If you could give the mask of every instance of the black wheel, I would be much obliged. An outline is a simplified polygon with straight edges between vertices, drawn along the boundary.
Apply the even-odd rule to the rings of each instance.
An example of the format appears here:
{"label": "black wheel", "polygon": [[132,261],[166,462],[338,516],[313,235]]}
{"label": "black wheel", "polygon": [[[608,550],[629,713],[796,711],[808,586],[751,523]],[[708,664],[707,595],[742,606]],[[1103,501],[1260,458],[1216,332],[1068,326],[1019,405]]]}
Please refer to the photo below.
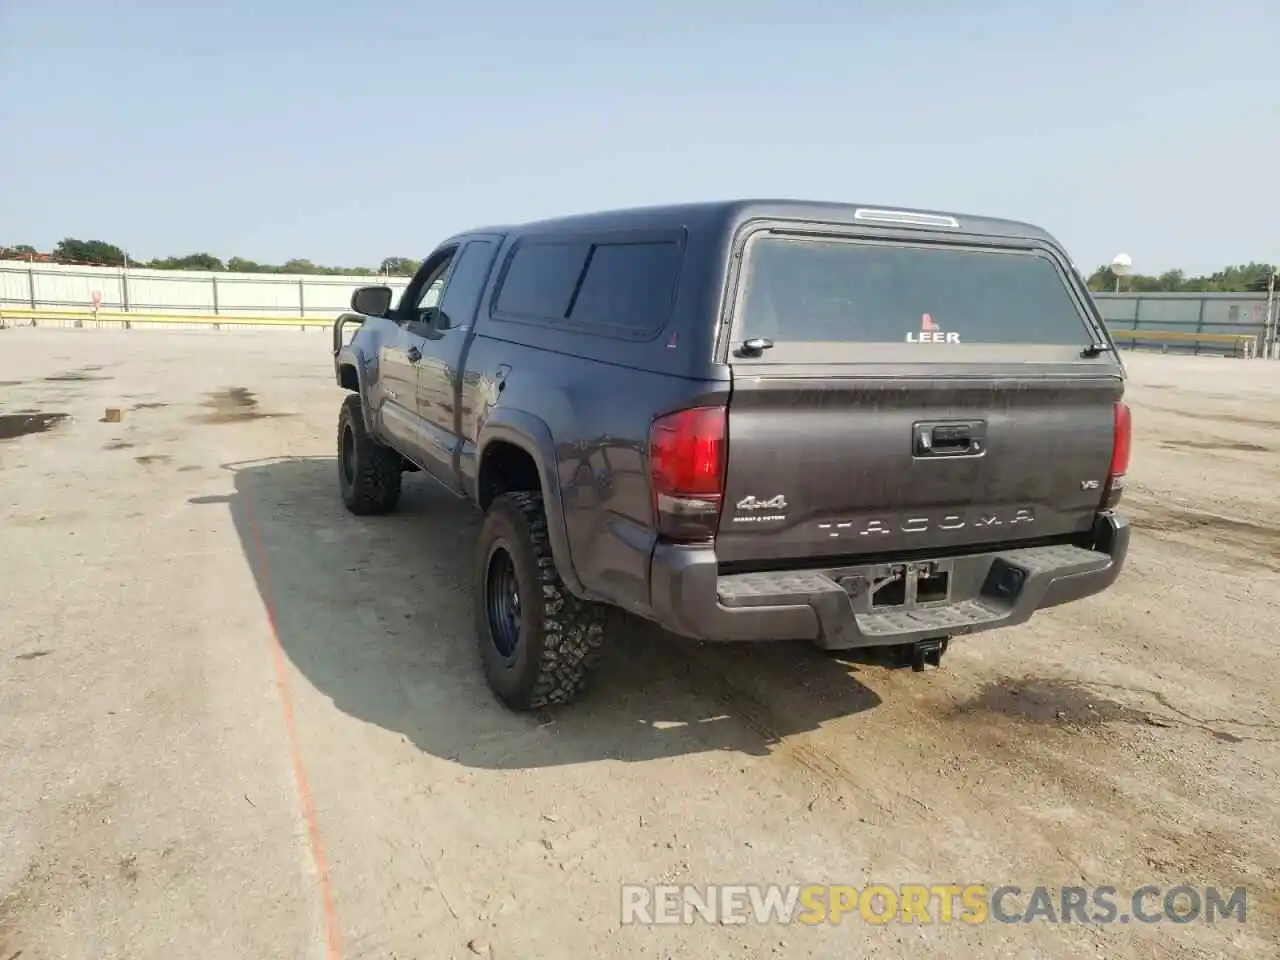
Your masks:
{"label": "black wheel", "polygon": [[403,460],[396,452],[376,442],[365,429],[360,396],[351,393],[344,401],[339,417],[337,437],[339,485],[343,502],[352,513],[359,515],[385,514],[395,508],[401,491]]}
{"label": "black wheel", "polygon": [[517,491],[496,498],[488,510],[479,538],[475,570],[477,633],[486,680],[497,696],[511,709],[522,711],[571,702],[584,692],[601,656],[607,608],[581,601],[566,590],[554,566],[541,495]]}

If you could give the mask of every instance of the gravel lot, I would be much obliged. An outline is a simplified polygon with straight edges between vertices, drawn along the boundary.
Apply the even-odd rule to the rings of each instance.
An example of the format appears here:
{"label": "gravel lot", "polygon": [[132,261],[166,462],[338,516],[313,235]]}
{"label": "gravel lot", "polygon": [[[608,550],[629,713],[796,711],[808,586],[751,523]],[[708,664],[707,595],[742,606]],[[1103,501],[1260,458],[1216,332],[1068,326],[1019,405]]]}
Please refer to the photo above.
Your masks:
{"label": "gravel lot", "polygon": [[[400,514],[370,521],[348,516],[338,501],[332,439],[339,402],[322,333],[0,330],[0,413],[67,414],[38,433],[0,441],[0,958],[537,957],[1269,957],[1280,939],[1280,686],[1274,674],[1280,583],[1280,364],[1128,353],[1136,438],[1127,509],[1138,525],[1127,571],[1109,594],[1041,615],[1027,626],[959,640],[939,670],[923,674],[834,658],[801,645],[698,649],[638,628],[620,635],[593,695],[573,709],[529,717],[507,714],[487,692],[475,658],[468,576],[476,516],[418,477],[410,478]],[[622,883],[893,883],[1248,887],[1246,923],[872,925],[852,914],[841,925],[621,925]]]}

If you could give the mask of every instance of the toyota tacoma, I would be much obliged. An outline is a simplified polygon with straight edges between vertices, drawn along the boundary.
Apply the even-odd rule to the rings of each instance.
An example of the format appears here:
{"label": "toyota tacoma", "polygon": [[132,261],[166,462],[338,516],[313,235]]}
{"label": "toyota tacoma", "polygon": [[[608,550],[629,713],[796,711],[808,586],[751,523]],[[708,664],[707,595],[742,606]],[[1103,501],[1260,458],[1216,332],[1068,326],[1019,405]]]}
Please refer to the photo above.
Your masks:
{"label": "toyota tacoma", "polygon": [[837,203],[743,200],[605,212],[459,233],[433,250],[397,301],[385,285],[359,289],[333,329],[334,373],[346,396],[337,428],[339,490],[353,514],[381,514],[395,508],[404,472],[422,472],[484,513],[473,562],[476,633],[485,676],[498,698],[517,711],[571,700],[584,689],[617,613],[644,618],[679,636],[710,642],[803,640],[830,650],[895,646],[917,669],[938,662],[950,638],[1023,623],[1037,611],[1099,593],[1114,582],[1124,563],[1130,527],[1116,509],[1124,489],[1131,435],[1124,366],[1079,273],[1054,237],[1029,224],[977,216]]}

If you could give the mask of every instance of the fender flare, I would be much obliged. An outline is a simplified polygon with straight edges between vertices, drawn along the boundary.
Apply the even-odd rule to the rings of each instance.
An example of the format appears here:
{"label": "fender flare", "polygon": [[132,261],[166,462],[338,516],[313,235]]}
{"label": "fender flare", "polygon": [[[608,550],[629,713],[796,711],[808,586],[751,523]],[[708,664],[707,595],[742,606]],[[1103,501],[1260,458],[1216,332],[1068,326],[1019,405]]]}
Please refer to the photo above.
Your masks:
{"label": "fender flare", "polygon": [[476,446],[477,453],[471,477],[464,479],[474,492],[475,501],[479,501],[479,472],[487,447],[495,441],[504,441],[526,452],[534,461],[541,483],[549,537],[554,562],[560,578],[572,594],[583,600],[598,600],[603,599],[584,587],[575,571],[567,532],[561,487],[559,482],[554,441],[549,427],[539,418],[522,410],[494,409],[480,431]]}
{"label": "fender flare", "polygon": [[363,358],[354,345],[349,344],[342,347],[335,355],[335,380],[341,386],[341,367],[350,366],[355,370],[358,388],[357,393],[361,399],[361,408],[365,429],[370,435],[374,435],[374,426],[372,414],[367,401],[367,394]]}

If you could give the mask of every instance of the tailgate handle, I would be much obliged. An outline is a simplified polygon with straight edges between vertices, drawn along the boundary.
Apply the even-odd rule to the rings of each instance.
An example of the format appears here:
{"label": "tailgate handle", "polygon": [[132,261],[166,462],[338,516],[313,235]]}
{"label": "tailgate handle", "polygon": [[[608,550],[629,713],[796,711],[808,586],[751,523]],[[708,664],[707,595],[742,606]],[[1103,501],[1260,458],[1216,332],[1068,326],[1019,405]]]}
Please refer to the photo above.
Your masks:
{"label": "tailgate handle", "polygon": [[939,426],[932,429],[932,445],[934,449],[945,447],[967,447],[972,439],[972,432],[968,426]]}
{"label": "tailgate handle", "polygon": [[985,424],[981,421],[965,421],[961,422],[933,422],[917,423],[914,428],[914,453],[918,457],[973,456],[980,455],[984,450]]}

